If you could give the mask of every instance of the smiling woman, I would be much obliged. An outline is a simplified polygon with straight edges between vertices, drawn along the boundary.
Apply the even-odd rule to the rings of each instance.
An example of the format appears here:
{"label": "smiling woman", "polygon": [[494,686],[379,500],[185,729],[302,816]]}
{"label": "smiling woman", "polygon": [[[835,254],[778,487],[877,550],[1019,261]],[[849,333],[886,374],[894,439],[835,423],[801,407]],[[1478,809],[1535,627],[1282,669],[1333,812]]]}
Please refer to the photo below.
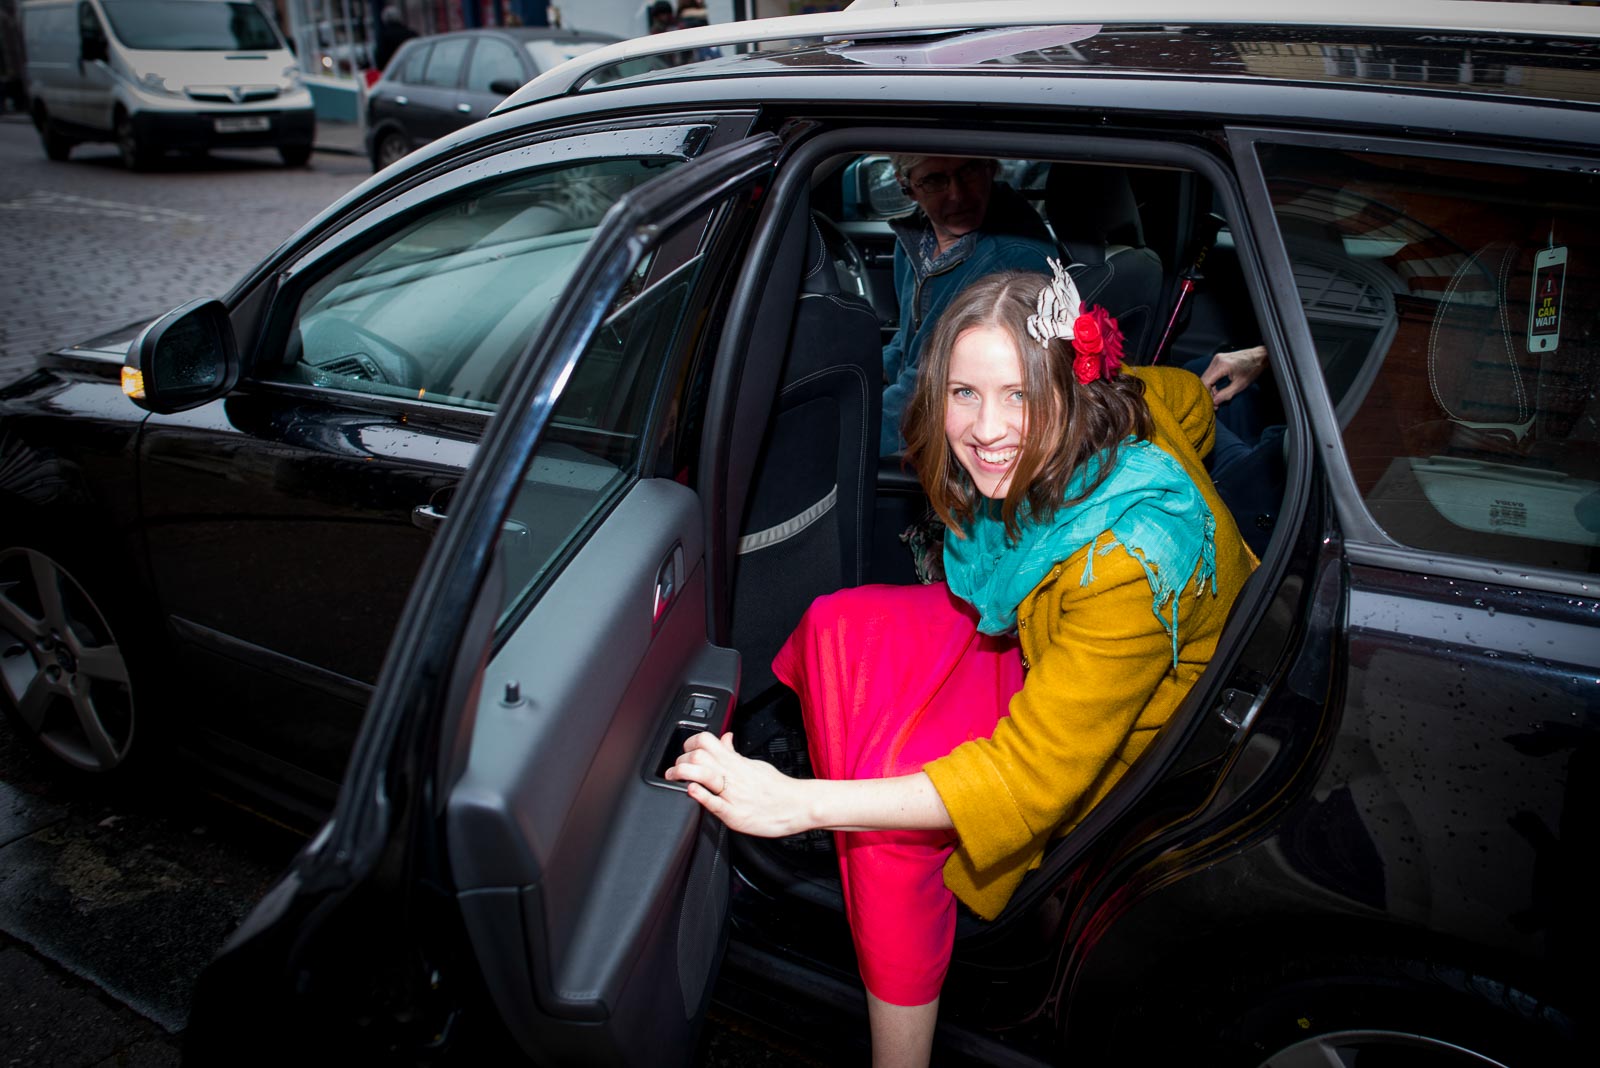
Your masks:
{"label": "smiling woman", "polygon": [[799,695],[817,780],[791,779],[734,751],[731,736],[695,735],[668,776],[737,831],[772,838],[823,828],[837,832],[845,905],[867,991],[875,1064],[925,1064],[953,943],[958,899],[986,920],[996,918],[1051,839],[1075,826],[1119,779],[1177,708],[1211,659],[1228,610],[1255,563],[1198,459],[1214,417],[1197,377],[1172,369],[1122,373],[1115,320],[1083,307],[1068,273],[1053,263],[1055,278],[1017,270],[986,276],[955,297],[930,337],[907,418],[908,456],[947,531],[944,554],[947,582],[918,587],[866,586],[831,594],[814,603],[773,664],[778,677]]}

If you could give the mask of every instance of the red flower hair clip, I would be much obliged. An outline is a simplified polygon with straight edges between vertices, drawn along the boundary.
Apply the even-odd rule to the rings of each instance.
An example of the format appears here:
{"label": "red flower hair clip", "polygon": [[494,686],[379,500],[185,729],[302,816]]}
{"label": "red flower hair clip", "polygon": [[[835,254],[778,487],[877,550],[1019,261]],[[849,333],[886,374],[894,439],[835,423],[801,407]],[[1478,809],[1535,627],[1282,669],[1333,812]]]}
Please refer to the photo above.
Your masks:
{"label": "red flower hair clip", "polygon": [[1116,320],[1102,307],[1082,305],[1074,280],[1057,260],[1048,259],[1054,278],[1039,291],[1035,314],[1027,319],[1028,334],[1043,345],[1056,338],[1070,341],[1074,350],[1073,370],[1078,382],[1086,385],[1098,379],[1110,379],[1119,372],[1123,362],[1123,338]]}

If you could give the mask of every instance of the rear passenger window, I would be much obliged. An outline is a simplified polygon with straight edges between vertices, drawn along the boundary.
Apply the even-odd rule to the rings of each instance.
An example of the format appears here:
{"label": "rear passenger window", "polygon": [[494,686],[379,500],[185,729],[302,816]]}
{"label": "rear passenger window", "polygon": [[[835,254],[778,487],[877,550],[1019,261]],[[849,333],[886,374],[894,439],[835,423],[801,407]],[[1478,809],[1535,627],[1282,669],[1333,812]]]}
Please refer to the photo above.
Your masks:
{"label": "rear passenger window", "polygon": [[1596,572],[1600,565],[1600,186],[1591,173],[1281,145],[1263,146],[1261,157],[1275,213],[1360,492],[1374,520],[1396,540],[1422,549],[1482,557],[1508,564]]}
{"label": "rear passenger window", "polygon": [[422,84],[435,87],[454,88],[460,84],[462,69],[467,50],[471,43],[470,38],[453,38],[435,42],[422,79]]}
{"label": "rear passenger window", "polygon": [[523,67],[511,46],[494,38],[484,38],[479,40],[473,52],[469,67],[466,88],[471,91],[484,92],[494,92],[493,85],[497,82],[510,82],[519,85],[525,80]]}

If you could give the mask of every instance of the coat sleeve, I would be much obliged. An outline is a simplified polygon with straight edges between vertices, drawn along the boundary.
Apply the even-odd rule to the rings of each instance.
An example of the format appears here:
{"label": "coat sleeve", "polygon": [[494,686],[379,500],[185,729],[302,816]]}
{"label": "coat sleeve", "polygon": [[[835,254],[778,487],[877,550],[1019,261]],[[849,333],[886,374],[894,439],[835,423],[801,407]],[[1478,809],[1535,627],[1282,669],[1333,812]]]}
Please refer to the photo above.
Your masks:
{"label": "coat sleeve", "polygon": [[[1055,578],[1060,610],[1031,610],[1025,618],[1029,627],[1049,627],[1048,641],[1023,644],[1039,650],[1024,684],[990,738],[969,741],[924,767],[942,798],[964,849],[978,869],[989,868],[1044,838],[1064,823],[1081,817],[1085,803],[1100,794],[1098,787],[1119,760],[1118,755],[1172,665],[1172,643],[1152,609],[1152,593],[1141,564],[1117,544],[1093,562],[1093,581],[1079,585],[1088,547],[1064,563]],[[1048,607],[1056,601],[1048,588],[1034,596]]]}
{"label": "coat sleeve", "polygon": [[1171,418],[1180,440],[1186,440],[1199,458],[1209,455],[1215,443],[1215,408],[1210,393],[1197,375],[1177,367],[1140,367],[1129,370],[1144,382],[1153,418],[1162,419],[1158,404]]}

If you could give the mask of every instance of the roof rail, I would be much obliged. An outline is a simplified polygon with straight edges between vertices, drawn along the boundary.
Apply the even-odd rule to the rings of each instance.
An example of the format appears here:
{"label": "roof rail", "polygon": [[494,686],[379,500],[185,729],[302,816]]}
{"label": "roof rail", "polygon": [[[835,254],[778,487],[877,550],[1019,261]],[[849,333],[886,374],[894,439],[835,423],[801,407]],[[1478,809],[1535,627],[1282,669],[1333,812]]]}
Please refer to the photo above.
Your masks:
{"label": "roof rail", "polygon": [[1279,0],[1221,0],[1201,6],[1190,0],[989,0],[980,6],[967,0],[857,0],[844,12],[787,16],[717,24],[639,37],[589,51],[535,78],[499,105],[497,112],[569,94],[607,66],[652,55],[807,38],[847,39],[1048,24],[1148,23],[1157,25],[1244,24],[1441,30],[1448,33],[1485,35],[1530,34],[1600,38],[1600,8],[1476,0],[1340,0],[1336,3],[1291,5]]}

